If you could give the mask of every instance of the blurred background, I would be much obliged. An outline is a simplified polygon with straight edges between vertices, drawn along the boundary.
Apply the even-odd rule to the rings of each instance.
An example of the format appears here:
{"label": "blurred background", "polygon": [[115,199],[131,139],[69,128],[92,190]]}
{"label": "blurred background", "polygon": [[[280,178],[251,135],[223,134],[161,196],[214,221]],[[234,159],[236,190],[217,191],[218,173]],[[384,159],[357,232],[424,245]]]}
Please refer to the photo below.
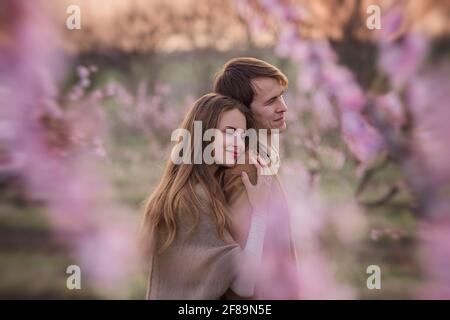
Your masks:
{"label": "blurred background", "polygon": [[[195,99],[212,90],[213,74],[232,57],[251,56],[268,61],[281,69],[290,80],[285,98],[288,106],[288,129],[282,136],[281,176],[292,208],[293,228],[300,260],[299,275],[292,281],[300,281],[303,299],[375,299],[450,298],[450,149],[446,140],[450,136],[449,39],[449,1],[265,0],[150,0],[77,0],[52,1],[0,0],[0,297],[16,299],[86,299],[97,298],[144,299],[146,283],[146,266],[137,252],[136,239],[140,224],[142,202],[155,187],[169,153],[171,132],[178,127],[186,111]],[[381,290],[367,288],[367,266],[378,265],[381,272]],[[81,290],[69,290],[66,284],[70,264],[81,268]]]}

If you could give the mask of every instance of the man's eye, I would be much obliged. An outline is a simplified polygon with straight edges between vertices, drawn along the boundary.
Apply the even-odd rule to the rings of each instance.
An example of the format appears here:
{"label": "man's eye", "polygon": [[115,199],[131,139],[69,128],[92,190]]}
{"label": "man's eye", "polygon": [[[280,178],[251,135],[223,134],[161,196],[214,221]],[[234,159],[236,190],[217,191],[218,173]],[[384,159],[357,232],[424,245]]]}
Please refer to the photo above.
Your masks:
{"label": "man's eye", "polygon": [[271,100],[266,103],[266,106],[270,106],[271,105],[277,100],[283,100],[284,98],[284,93],[275,98]]}

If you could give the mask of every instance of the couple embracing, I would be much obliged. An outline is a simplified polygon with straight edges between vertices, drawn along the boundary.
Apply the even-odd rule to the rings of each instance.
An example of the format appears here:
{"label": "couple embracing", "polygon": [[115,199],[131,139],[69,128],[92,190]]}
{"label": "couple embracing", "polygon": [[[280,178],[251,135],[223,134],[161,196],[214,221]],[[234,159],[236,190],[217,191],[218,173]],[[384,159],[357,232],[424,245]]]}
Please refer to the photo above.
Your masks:
{"label": "couple embracing", "polygon": [[[300,295],[296,274],[296,253],[292,236],[289,213],[282,186],[278,177],[279,153],[278,139],[272,137],[286,129],[286,106],[283,96],[288,84],[287,77],[276,67],[266,62],[253,58],[237,58],[228,61],[216,75],[214,83],[214,92],[204,95],[195,102],[186,115],[180,128],[198,141],[198,134],[204,137],[208,130],[216,132],[209,146],[204,140],[199,143],[180,144],[175,146],[158,185],[146,201],[142,231],[146,256],[149,268],[147,291],[147,299],[296,299]],[[245,134],[251,130],[257,130],[264,133],[262,139],[259,133],[256,144]],[[211,161],[193,161],[198,152],[210,155]],[[174,161],[174,157],[181,157],[183,161]],[[199,122],[201,130],[195,127]]]}

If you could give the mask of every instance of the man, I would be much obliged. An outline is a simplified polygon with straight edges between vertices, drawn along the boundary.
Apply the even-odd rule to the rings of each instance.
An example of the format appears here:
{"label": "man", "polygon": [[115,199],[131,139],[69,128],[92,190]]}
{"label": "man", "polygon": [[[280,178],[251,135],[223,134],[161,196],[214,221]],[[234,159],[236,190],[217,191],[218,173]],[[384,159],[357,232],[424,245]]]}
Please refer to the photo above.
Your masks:
{"label": "man", "polygon": [[[214,91],[223,95],[229,96],[241,102],[250,109],[258,129],[267,129],[268,150],[272,150],[278,146],[270,145],[271,134],[277,134],[286,130],[286,116],[287,108],[283,95],[288,85],[288,79],[278,68],[266,62],[253,58],[244,57],[233,59],[226,63],[216,75],[214,83]],[[275,181],[271,195],[262,263],[258,271],[260,276],[253,299],[294,299],[299,297],[299,290],[296,275],[296,254],[291,236],[289,214],[281,183],[275,172]],[[230,209],[232,224],[232,233],[239,244],[243,247],[248,231],[251,214],[251,207],[241,177],[241,172],[245,171],[254,185],[256,181],[256,169],[254,165],[247,163],[237,165],[224,171],[221,180]],[[230,291],[225,298],[239,298]]]}

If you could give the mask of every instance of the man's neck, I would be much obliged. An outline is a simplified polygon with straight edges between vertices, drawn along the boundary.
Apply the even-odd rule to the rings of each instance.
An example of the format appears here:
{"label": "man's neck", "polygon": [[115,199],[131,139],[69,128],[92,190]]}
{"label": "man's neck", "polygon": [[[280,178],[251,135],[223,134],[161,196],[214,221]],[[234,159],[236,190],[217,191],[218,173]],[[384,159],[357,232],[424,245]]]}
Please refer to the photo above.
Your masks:
{"label": "man's neck", "polygon": [[[280,146],[279,145],[279,140],[280,142],[279,136],[277,137],[273,136],[269,128],[267,131],[267,138],[265,142],[263,139],[263,143],[261,140],[260,142],[266,149],[268,151],[272,149],[279,153]],[[272,143],[272,137],[275,141],[275,143]],[[277,132],[279,133],[274,133],[275,136],[275,134],[279,135],[281,133]]]}

